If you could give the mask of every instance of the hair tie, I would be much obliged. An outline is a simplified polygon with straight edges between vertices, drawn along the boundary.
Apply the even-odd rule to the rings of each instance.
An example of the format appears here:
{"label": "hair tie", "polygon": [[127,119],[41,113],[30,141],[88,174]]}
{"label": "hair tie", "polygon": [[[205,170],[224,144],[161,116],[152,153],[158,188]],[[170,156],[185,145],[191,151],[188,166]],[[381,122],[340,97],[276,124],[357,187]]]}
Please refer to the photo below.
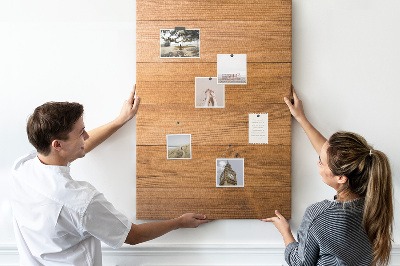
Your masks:
{"label": "hair tie", "polygon": [[372,156],[372,149],[370,149],[369,154],[369,156]]}

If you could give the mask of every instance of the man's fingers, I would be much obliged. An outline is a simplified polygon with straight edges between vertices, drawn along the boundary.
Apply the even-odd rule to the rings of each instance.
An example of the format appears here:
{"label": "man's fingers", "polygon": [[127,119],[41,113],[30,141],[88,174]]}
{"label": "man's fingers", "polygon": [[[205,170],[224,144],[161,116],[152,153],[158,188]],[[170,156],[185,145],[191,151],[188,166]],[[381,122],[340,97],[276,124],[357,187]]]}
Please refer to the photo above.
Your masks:
{"label": "man's fingers", "polygon": [[135,95],[134,97],[134,91],[131,91],[129,97],[126,101],[127,103],[131,105],[135,103],[134,102],[135,98],[134,99]]}
{"label": "man's fingers", "polygon": [[130,91],[130,95],[128,99],[129,104],[132,104],[130,105],[134,104],[134,103],[136,96],[136,84],[135,84],[131,92]]}
{"label": "man's fingers", "polygon": [[212,221],[213,220],[208,220],[206,216],[207,215],[197,214],[192,214],[192,218],[196,219],[192,222],[194,222],[193,226],[196,227],[197,227],[202,224],[207,223]]}
{"label": "man's fingers", "polygon": [[205,220],[206,219],[206,215],[198,214],[194,214],[193,217],[200,220]]}
{"label": "man's fingers", "polygon": [[203,220],[197,220],[198,225],[210,222],[214,221],[213,220],[209,220],[205,219]]}
{"label": "man's fingers", "polygon": [[134,110],[136,109],[136,112],[135,110],[136,113],[139,107],[139,104],[141,99],[142,98],[138,97],[134,100],[132,107],[132,110]]}
{"label": "man's fingers", "polygon": [[133,103],[133,106],[134,108],[140,103],[141,99],[140,97],[136,97]]}

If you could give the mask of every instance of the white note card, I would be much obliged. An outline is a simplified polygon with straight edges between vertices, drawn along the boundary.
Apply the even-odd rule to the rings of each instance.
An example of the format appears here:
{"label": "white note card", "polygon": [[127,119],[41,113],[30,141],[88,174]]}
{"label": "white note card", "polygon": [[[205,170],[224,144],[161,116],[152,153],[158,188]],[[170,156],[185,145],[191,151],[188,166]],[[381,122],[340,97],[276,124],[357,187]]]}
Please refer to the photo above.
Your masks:
{"label": "white note card", "polygon": [[249,114],[249,143],[252,144],[268,144],[268,113],[264,114]]}

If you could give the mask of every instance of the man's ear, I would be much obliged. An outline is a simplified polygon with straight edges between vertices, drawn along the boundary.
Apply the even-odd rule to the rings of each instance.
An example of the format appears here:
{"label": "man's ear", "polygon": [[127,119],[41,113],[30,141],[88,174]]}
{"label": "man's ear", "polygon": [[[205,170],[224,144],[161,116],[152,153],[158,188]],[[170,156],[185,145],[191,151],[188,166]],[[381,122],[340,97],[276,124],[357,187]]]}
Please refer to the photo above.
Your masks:
{"label": "man's ear", "polygon": [[56,139],[57,140],[53,140],[51,144],[52,149],[55,149],[57,151],[61,151],[62,147],[61,141]]}
{"label": "man's ear", "polygon": [[340,176],[338,176],[338,183],[343,184],[345,184],[347,182],[348,178],[346,176],[342,175]]}

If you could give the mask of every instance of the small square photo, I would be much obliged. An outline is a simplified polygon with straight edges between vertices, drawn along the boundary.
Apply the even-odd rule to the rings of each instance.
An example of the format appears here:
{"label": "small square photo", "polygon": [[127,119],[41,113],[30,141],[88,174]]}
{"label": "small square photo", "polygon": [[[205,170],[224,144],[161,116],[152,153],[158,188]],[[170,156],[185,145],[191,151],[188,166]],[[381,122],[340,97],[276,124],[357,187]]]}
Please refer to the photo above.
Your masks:
{"label": "small square photo", "polygon": [[247,54],[217,54],[217,70],[218,84],[227,84],[232,85],[230,84],[247,85]]}
{"label": "small square photo", "polygon": [[160,57],[163,58],[200,58],[200,29],[173,30],[175,29],[160,29]]}
{"label": "small square photo", "polygon": [[191,151],[191,135],[189,134],[172,134],[166,136],[167,140],[167,159],[190,159],[192,158]]}
{"label": "small square photo", "polygon": [[216,161],[216,187],[244,187],[244,158],[217,158]]}
{"label": "small square photo", "polygon": [[225,84],[217,84],[217,77],[195,77],[195,107],[198,108],[225,108]]}

